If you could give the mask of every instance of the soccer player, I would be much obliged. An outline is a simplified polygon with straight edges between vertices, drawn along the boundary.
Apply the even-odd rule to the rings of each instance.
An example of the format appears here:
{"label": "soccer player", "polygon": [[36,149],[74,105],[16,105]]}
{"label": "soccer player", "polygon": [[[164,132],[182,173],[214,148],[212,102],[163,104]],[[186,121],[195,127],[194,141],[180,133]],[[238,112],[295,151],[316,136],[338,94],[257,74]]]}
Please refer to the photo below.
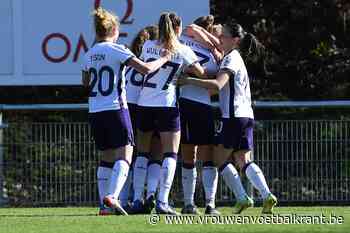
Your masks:
{"label": "soccer player", "polygon": [[111,13],[101,8],[97,8],[93,13],[96,36],[96,43],[87,53],[84,58],[84,66],[82,72],[82,81],[84,86],[89,88],[89,121],[94,139],[98,150],[102,152],[101,161],[97,171],[97,180],[101,206],[99,214],[103,215],[111,213],[106,210],[105,206],[113,209],[120,214],[127,214],[118,201],[119,194],[127,178],[133,150],[133,136],[129,113],[126,100],[124,71],[125,66],[130,66],[142,73],[148,74],[158,69],[168,61],[170,53],[163,51],[159,59],[146,63],[136,58],[130,50],[121,45],[115,43],[119,34],[119,23],[117,17]]}
{"label": "soccer player", "polygon": [[[194,202],[194,197],[196,184],[197,172],[195,165],[197,157],[203,161],[202,179],[205,193],[206,203],[206,207],[205,214],[220,214],[215,208],[215,200],[218,178],[217,169],[212,162],[214,137],[214,118],[211,103],[210,95],[207,89],[191,85],[181,86],[179,103],[181,119],[181,154],[183,159],[182,168],[182,182],[184,197],[184,207],[181,212],[184,214],[199,214]],[[216,73],[218,69],[218,65],[214,56],[210,49],[203,47],[209,43],[205,43],[208,39],[204,33],[198,36],[197,31],[192,33],[190,38],[186,32],[181,36],[180,41],[191,48],[195,53],[199,59],[199,63],[210,73]],[[214,17],[210,15],[201,17],[194,21],[194,24],[211,33],[214,21]],[[198,39],[201,43],[198,42],[194,39]]]}
{"label": "soccer player", "polygon": [[[154,206],[154,200],[149,199],[144,205],[143,201],[144,187],[147,176],[147,196],[150,197],[150,196],[154,197],[159,183],[161,162],[161,152],[159,136],[155,132],[152,138],[150,157],[143,157],[149,154],[136,153],[138,151],[134,151],[135,159],[134,157],[133,176],[132,180],[134,193],[132,207],[131,205],[130,213],[135,214],[141,213],[142,214],[150,213]],[[136,130],[137,107],[137,103],[143,84],[143,75],[136,70],[130,67],[126,72],[127,86],[126,84],[127,96],[127,100],[133,127]],[[148,40],[154,40],[158,39],[158,26],[148,26],[140,31],[132,42],[131,47],[132,52],[138,57],[141,55],[143,44]],[[121,195],[123,198],[123,203],[127,203],[129,195],[128,187],[126,184]],[[134,130],[134,134],[137,135],[137,134]],[[130,171],[128,176],[131,176]],[[137,146],[137,139],[136,144]]]}
{"label": "soccer player", "polygon": [[220,40],[225,53],[219,72],[215,80],[205,80],[192,78],[188,78],[181,80],[182,84],[190,84],[195,85],[209,89],[220,90],[219,97],[220,107],[222,112],[221,127],[218,129],[220,144],[214,148],[215,161],[225,182],[234,193],[237,201],[234,210],[236,214],[240,213],[245,209],[253,205],[253,201],[246,193],[244,189],[239,175],[236,169],[232,164],[226,162],[233,153],[243,174],[245,174],[254,187],[258,189],[264,200],[262,213],[271,213],[273,208],[277,204],[277,199],[270,191],[268,187],[264,176],[261,170],[255,163],[251,161],[251,152],[253,148],[253,132],[254,120],[253,111],[251,105],[251,99],[249,79],[245,64],[240,53],[241,46],[249,48],[244,55],[246,59],[250,56],[257,54],[257,40],[254,40],[252,34],[247,34],[239,24],[228,22],[224,27]]}
{"label": "soccer player", "polygon": [[[182,27],[181,18],[174,13],[163,13],[160,17],[158,25],[159,31],[159,40],[148,41],[144,44],[141,56],[145,61],[152,61],[159,58],[159,53],[162,48],[169,50],[173,53],[170,61],[164,64],[161,69],[149,75],[145,76],[143,85],[138,102],[138,109],[139,113],[138,118],[138,137],[139,145],[138,149],[139,153],[149,154],[152,135],[155,130],[160,133],[163,155],[163,159],[160,178],[160,188],[157,200],[156,211],[159,214],[178,214],[168,205],[168,200],[169,194],[175,173],[177,161],[177,156],[180,140],[180,114],[177,106],[176,93],[176,80],[182,71],[190,72],[201,78],[206,77],[206,73],[198,61],[197,57],[189,47],[180,43],[178,39],[182,31]],[[151,196],[146,199],[152,198]]]}

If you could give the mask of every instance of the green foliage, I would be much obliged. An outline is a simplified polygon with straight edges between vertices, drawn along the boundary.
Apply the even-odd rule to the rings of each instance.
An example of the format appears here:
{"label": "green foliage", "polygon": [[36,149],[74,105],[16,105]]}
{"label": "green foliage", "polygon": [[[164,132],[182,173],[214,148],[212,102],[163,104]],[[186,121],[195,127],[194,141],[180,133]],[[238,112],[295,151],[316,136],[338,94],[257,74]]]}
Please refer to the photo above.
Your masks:
{"label": "green foliage", "polygon": [[212,0],[212,12],[221,23],[232,18],[241,24],[246,30],[255,34],[266,47],[267,51],[268,69],[273,73],[266,77],[255,75],[251,69],[252,77],[252,91],[255,99],[283,99],[306,100],[339,99],[348,99],[350,91],[350,85],[348,79],[350,75],[350,52],[348,48],[350,44],[350,39],[348,35],[350,30],[350,17],[346,17],[350,11],[350,4],[344,0],[312,0],[308,1],[296,0],[277,0],[265,1],[261,0],[233,1],[224,1]]}

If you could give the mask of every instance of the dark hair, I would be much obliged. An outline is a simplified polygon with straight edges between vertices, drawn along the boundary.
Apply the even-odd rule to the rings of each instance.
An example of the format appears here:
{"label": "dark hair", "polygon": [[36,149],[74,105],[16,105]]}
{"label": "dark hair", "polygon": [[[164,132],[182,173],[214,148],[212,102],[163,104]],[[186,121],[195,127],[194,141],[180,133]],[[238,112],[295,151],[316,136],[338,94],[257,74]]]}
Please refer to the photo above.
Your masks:
{"label": "dark hair", "polygon": [[240,24],[236,23],[233,21],[229,21],[225,23],[224,26],[230,33],[232,37],[240,37],[238,38],[243,39],[245,37],[246,33],[243,28]]}
{"label": "dark hair", "polygon": [[158,25],[159,29],[159,42],[167,49],[171,51],[175,51],[179,43],[175,32],[176,28],[180,26],[181,24],[181,18],[174,13],[167,12],[161,14]]}
{"label": "dark hair", "polygon": [[134,39],[131,44],[131,50],[138,58],[141,54],[143,45],[144,44],[146,40],[153,40],[158,39],[158,28],[159,27],[151,25],[153,26],[148,26],[143,29],[138,33]]}
{"label": "dark hair", "polygon": [[213,29],[214,20],[214,16],[212,15],[208,15],[206,16],[202,16],[198,18],[194,21],[194,25],[195,24],[203,28],[209,32],[211,33]]}
{"label": "dark hair", "polygon": [[247,33],[241,41],[240,44],[240,48],[239,46],[240,53],[247,67],[248,71],[248,73],[256,75],[261,75],[266,76],[267,72],[266,67],[266,57],[265,48],[263,44],[259,42],[257,38],[252,34],[251,33]]}

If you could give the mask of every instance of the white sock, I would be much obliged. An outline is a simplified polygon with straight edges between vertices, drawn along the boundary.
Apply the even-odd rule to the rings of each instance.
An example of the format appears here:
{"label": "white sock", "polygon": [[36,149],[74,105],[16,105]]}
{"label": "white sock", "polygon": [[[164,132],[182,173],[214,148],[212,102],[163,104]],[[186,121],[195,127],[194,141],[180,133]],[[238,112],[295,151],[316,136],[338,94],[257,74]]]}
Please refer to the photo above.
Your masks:
{"label": "white sock", "polygon": [[121,205],[124,206],[128,205],[130,190],[130,189],[132,182],[133,171],[131,170],[129,170],[128,176],[126,182],[125,182],[123,187],[120,193],[119,198]]}
{"label": "white sock", "polygon": [[172,157],[165,157],[162,164],[160,179],[160,188],[158,198],[159,201],[163,203],[168,204],[168,200],[170,191],[173,181],[175,173],[177,160]]}
{"label": "white sock", "polygon": [[268,186],[267,185],[264,175],[260,168],[254,163],[250,163],[247,167],[245,172],[247,177],[252,184],[260,193],[263,199],[267,198],[270,193],[271,193]]}
{"label": "white sock", "polygon": [[190,205],[194,205],[194,198],[196,183],[197,176],[197,172],[196,168],[189,169],[187,168],[182,167],[182,182],[184,197],[184,202],[185,206]]}
{"label": "white sock", "polygon": [[110,180],[109,191],[109,195],[113,196],[116,199],[120,198],[119,197],[120,192],[123,187],[126,180],[127,180],[129,168],[129,164],[124,160],[117,160],[114,165]]}
{"label": "white sock", "polygon": [[158,186],[160,180],[161,168],[160,164],[156,163],[153,163],[148,166],[147,174],[148,172],[147,179],[147,198],[148,198],[153,194],[154,196],[157,190]]}
{"label": "white sock", "polygon": [[133,179],[134,197],[133,199],[134,201],[139,200],[143,200],[143,195],[145,187],[145,183],[147,174],[147,170],[148,158],[147,158],[143,156],[137,156],[137,157],[134,164],[133,170],[134,174]]}
{"label": "white sock", "polygon": [[226,184],[230,189],[234,193],[237,200],[243,200],[247,195],[245,189],[244,189],[239,175],[235,167],[230,163],[226,165],[226,166],[221,172],[221,174]]}
{"label": "white sock", "polygon": [[206,206],[208,206],[208,205],[213,208],[215,208],[215,200],[217,188],[218,180],[218,172],[216,167],[209,166],[207,167],[203,167],[202,174],[202,180],[204,188],[206,201]]}
{"label": "white sock", "polygon": [[111,174],[112,172],[112,168],[107,167],[99,166],[97,170],[97,182],[99,194],[100,201],[100,205],[103,206],[103,199],[106,195],[107,197],[109,187]]}

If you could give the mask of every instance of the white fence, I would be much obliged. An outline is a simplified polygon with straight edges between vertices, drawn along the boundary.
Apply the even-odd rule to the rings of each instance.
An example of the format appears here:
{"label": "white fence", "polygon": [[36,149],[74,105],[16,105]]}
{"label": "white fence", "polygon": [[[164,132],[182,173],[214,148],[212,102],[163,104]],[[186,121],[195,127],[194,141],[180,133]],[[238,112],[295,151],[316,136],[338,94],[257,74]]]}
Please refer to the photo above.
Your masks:
{"label": "white fence", "polygon": [[[30,122],[10,122],[6,125],[2,124],[2,118],[0,113],[0,201],[13,206],[20,205],[30,206],[71,205],[93,205],[97,203],[97,191],[95,177],[98,157],[87,122],[40,123]],[[350,119],[342,120],[287,120],[271,120],[257,121],[255,132],[255,159],[265,172],[269,185],[282,203],[294,204],[299,203],[335,203],[350,204]],[[350,108],[350,101],[323,102],[255,102],[256,108],[286,108],[290,107],[315,108],[323,107],[330,108]],[[0,111],[25,110],[86,110],[87,104],[75,105],[0,105]],[[234,198],[220,179],[217,198],[219,202],[232,202]],[[172,200],[182,201],[181,174],[179,168],[172,191]],[[201,202],[203,197],[201,182],[198,182],[197,202]],[[259,200],[259,196],[254,192],[255,199]]]}

